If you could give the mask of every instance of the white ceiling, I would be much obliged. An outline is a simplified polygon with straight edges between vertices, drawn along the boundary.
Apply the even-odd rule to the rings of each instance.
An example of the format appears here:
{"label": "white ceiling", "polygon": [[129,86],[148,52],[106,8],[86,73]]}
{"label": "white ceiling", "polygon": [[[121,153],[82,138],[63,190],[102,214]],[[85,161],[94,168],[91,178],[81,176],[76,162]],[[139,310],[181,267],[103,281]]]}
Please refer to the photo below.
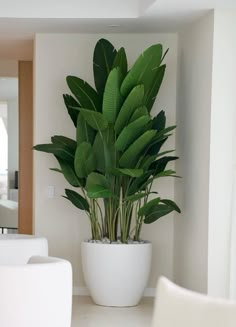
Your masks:
{"label": "white ceiling", "polygon": [[[169,32],[175,32],[180,30],[190,23],[204,15],[210,10],[216,8],[229,8],[236,9],[236,0],[39,0],[0,0],[0,58],[15,59],[30,59],[33,55],[33,40],[35,33],[122,33]],[[110,25],[120,25],[113,27]]]}
{"label": "white ceiling", "polygon": [[15,99],[18,97],[18,79],[16,78],[4,78],[0,76],[0,101],[5,101]]}

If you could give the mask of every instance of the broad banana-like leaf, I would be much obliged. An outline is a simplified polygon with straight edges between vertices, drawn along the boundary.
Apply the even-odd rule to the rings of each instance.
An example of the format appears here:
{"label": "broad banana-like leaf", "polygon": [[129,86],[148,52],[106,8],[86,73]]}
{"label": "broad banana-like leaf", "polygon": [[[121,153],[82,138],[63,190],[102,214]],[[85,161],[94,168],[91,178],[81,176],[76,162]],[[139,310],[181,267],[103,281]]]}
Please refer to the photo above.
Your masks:
{"label": "broad banana-like leaf", "polygon": [[143,174],[143,170],[141,169],[134,169],[122,168],[124,169],[120,168],[114,168],[110,170],[113,175],[117,176],[126,175],[130,177],[139,177]]}
{"label": "broad banana-like leaf", "polygon": [[81,178],[87,177],[90,173],[96,169],[96,164],[95,157],[91,144],[87,142],[82,142],[77,148],[75,155],[74,165],[75,171],[78,177]]}
{"label": "broad banana-like leaf", "polygon": [[156,155],[147,155],[149,154],[145,155],[140,161],[140,164],[137,165],[142,168],[145,171],[147,171],[149,168],[151,164],[152,164],[156,157]]}
{"label": "broad banana-like leaf", "polygon": [[174,152],[176,150],[169,150],[161,152],[156,155],[156,158],[162,157],[167,154]]}
{"label": "broad banana-like leaf", "polygon": [[146,115],[139,118],[125,127],[120,134],[116,141],[115,146],[118,151],[124,151],[144,132],[147,124],[150,120],[150,116]]}
{"label": "broad banana-like leaf", "polygon": [[138,193],[130,196],[125,197],[124,202],[130,201],[134,202],[143,198],[149,195],[149,193],[141,192],[142,193]]}
{"label": "broad banana-like leaf", "polygon": [[126,99],[120,110],[120,111],[116,120],[115,126],[115,130],[117,134],[118,136],[122,130],[128,123],[136,108],[137,108],[143,105],[144,95],[144,87],[143,85],[139,85],[135,87],[134,87]]}
{"label": "broad banana-like leaf", "polygon": [[111,190],[101,185],[94,185],[87,190],[87,194],[89,198],[110,198],[114,196]]}
{"label": "broad banana-like leaf", "polygon": [[162,137],[164,138],[160,141],[153,144],[148,150],[147,154],[152,155],[157,155],[159,152],[161,148],[168,138],[169,137]]}
{"label": "broad banana-like leaf", "polygon": [[84,180],[78,178],[75,172],[73,163],[70,163],[61,159],[58,157],[56,157],[59,163],[61,170],[61,171],[68,183],[75,187],[79,187],[84,186]]}
{"label": "broad banana-like leaf", "polygon": [[156,131],[152,130],[148,130],[150,131],[147,131],[142,135],[133,143],[131,144],[121,157],[119,162],[122,167],[126,167],[135,168],[136,165],[139,157],[142,152],[150,143],[155,136],[156,135]]}
{"label": "broad banana-like leaf", "polygon": [[146,216],[151,210],[151,209],[159,204],[161,199],[160,198],[160,197],[154,199],[149,201],[149,202],[145,204],[139,209],[138,214],[139,217]]}
{"label": "broad banana-like leaf", "polygon": [[176,128],[175,124],[174,126],[171,126],[167,128],[161,130],[157,132],[155,137],[152,141],[152,142],[149,146],[146,152],[149,153],[150,149],[154,149],[155,151],[155,145],[169,137],[172,134],[166,134],[168,133],[174,129]]}
{"label": "broad banana-like leaf", "polygon": [[109,123],[114,123],[119,112],[123,99],[121,96],[120,91],[121,81],[122,79],[120,69],[117,67],[112,70],[109,75],[106,83],[103,98],[103,114],[106,119]]}
{"label": "broad banana-like leaf", "polygon": [[121,73],[124,79],[125,75],[126,77],[127,71],[127,66],[128,66],[127,62],[127,58],[126,53],[124,48],[123,47],[119,49],[114,60],[113,64],[113,68],[118,67],[120,68]]}
{"label": "broad banana-like leaf", "polygon": [[165,177],[180,177],[173,174],[177,173],[173,170],[165,170],[161,172],[160,172],[157,174],[153,175],[156,180],[156,178]]}
{"label": "broad banana-like leaf", "polygon": [[114,47],[108,40],[104,39],[100,39],[97,43],[94,50],[93,61],[94,80],[97,91],[101,98],[102,98],[105,87],[106,82],[109,74],[113,67],[113,63],[117,53],[116,49]]}
{"label": "broad banana-like leaf", "polygon": [[145,185],[151,176],[153,172],[154,171],[150,171],[152,170],[145,172],[144,174],[137,178],[132,182],[128,188],[128,190],[127,194],[130,195],[134,194],[139,191],[144,189],[145,187]]}
{"label": "broad banana-like leaf", "polygon": [[175,211],[179,213],[181,213],[181,210],[180,209],[174,201],[167,199],[161,199],[161,200],[160,202],[165,204],[167,205]]}
{"label": "broad banana-like leaf", "polygon": [[93,150],[96,158],[96,162],[97,170],[100,172],[105,173],[105,162],[104,149],[104,145],[101,136],[99,132],[97,132],[94,142],[93,146]]}
{"label": "broad banana-like leaf", "polygon": [[149,212],[145,217],[144,222],[145,224],[149,224],[154,222],[158,219],[172,212],[173,210],[174,209],[165,204],[159,204],[157,205],[152,207],[152,208]]}
{"label": "broad banana-like leaf", "polygon": [[71,149],[72,153],[73,151],[75,152],[77,145],[76,141],[67,137],[59,135],[56,135],[52,137],[51,138],[52,143],[60,145],[65,146]]}
{"label": "broad banana-like leaf", "polygon": [[147,108],[145,106],[141,106],[141,107],[136,108],[133,114],[130,119],[129,123],[130,123],[143,116],[149,115]]}
{"label": "broad banana-like leaf", "polygon": [[108,122],[105,118],[102,113],[101,113],[86,109],[80,109],[81,113],[86,122],[95,130],[100,132],[104,130],[108,127]]}
{"label": "broad banana-like leaf", "polygon": [[78,116],[76,133],[77,145],[78,145],[85,141],[91,144],[93,144],[96,133],[92,127],[87,124],[82,114],[81,114]]}
{"label": "broad banana-like leaf", "polygon": [[90,208],[88,203],[86,199],[76,192],[72,190],[68,189],[65,189],[66,196],[63,197],[67,198],[73,205],[82,210],[84,210],[88,212],[90,211]]}
{"label": "broad banana-like leaf", "polygon": [[86,188],[87,192],[92,187],[95,185],[100,185],[105,187],[108,188],[108,182],[105,176],[101,174],[94,172],[93,172],[88,175],[86,183]]}
{"label": "broad banana-like leaf", "polygon": [[72,96],[67,94],[63,94],[64,103],[65,103],[68,113],[71,118],[73,122],[75,127],[76,127],[78,114],[79,114],[80,105],[79,104]]}
{"label": "broad banana-like leaf", "polygon": [[179,158],[175,156],[167,156],[162,158],[161,158],[155,161],[153,161],[152,165],[151,163],[150,170],[151,168],[154,172],[154,175],[156,175],[164,171],[168,163],[168,162],[173,161]]}
{"label": "broad banana-like leaf", "polygon": [[40,144],[35,146],[34,145],[33,149],[39,151],[53,154],[62,159],[66,161],[68,161],[73,162],[74,158],[74,151],[72,151],[70,147],[64,145],[58,144]]}
{"label": "broad banana-like leaf", "polygon": [[162,44],[157,44],[151,46],[142,53],[134,64],[126,76],[122,84],[121,89],[121,93],[125,98],[129,94],[132,89],[137,85],[143,84],[145,91],[145,96],[152,85],[154,78],[156,74],[156,71],[160,65],[162,56]]}
{"label": "broad banana-like leaf", "polygon": [[145,100],[144,102],[149,112],[150,112],[155,101],[161,85],[164,77],[166,66],[167,65],[162,65],[156,70],[156,74],[154,77],[152,85],[149,88],[145,94]]}
{"label": "broad banana-like leaf", "polygon": [[67,76],[66,80],[69,87],[71,91],[76,98],[78,100],[81,107],[96,111],[100,111],[102,110],[101,106],[102,104],[100,99],[97,93],[88,83],[81,79],[75,76]]}
{"label": "broad banana-like leaf", "polygon": [[161,110],[153,120],[153,123],[152,127],[158,131],[163,130],[165,128],[166,122],[166,118],[165,113],[162,109],[162,112]]}

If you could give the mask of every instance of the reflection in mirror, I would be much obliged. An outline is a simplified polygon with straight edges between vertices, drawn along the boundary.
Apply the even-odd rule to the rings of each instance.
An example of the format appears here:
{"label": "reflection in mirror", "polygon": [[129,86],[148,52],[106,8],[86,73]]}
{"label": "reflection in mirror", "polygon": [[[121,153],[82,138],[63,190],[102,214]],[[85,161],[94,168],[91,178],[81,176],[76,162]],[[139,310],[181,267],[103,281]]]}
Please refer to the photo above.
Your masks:
{"label": "reflection in mirror", "polygon": [[0,77],[0,152],[1,150],[0,157],[0,233],[13,233],[17,232],[18,220],[18,163],[19,159],[18,142],[18,78],[8,77]]}

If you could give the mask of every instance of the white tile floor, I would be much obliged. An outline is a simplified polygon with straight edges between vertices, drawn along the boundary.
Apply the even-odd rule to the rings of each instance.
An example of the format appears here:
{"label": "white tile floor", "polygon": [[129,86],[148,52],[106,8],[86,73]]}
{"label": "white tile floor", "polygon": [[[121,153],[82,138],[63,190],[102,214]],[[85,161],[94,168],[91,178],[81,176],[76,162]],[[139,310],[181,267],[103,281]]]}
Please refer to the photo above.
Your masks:
{"label": "white tile floor", "polygon": [[141,303],[141,304],[135,307],[125,308],[116,308],[104,307],[95,305],[89,297],[81,297],[75,296],[73,299],[72,327],[151,327],[151,322],[153,306],[153,298],[144,298]]}

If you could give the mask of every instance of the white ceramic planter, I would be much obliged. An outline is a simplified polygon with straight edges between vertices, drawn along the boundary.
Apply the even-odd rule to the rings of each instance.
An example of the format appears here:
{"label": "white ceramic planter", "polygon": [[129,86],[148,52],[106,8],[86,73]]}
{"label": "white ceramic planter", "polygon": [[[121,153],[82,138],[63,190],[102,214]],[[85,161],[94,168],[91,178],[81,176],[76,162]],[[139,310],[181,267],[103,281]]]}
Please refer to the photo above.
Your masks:
{"label": "white ceramic planter", "polygon": [[137,244],[103,244],[84,242],[82,244],[82,259],[83,271],[86,284],[95,303],[99,305],[108,306],[116,306],[120,307],[129,306],[134,306],[138,304],[142,296],[147,283],[150,271],[152,247],[151,243]]}

